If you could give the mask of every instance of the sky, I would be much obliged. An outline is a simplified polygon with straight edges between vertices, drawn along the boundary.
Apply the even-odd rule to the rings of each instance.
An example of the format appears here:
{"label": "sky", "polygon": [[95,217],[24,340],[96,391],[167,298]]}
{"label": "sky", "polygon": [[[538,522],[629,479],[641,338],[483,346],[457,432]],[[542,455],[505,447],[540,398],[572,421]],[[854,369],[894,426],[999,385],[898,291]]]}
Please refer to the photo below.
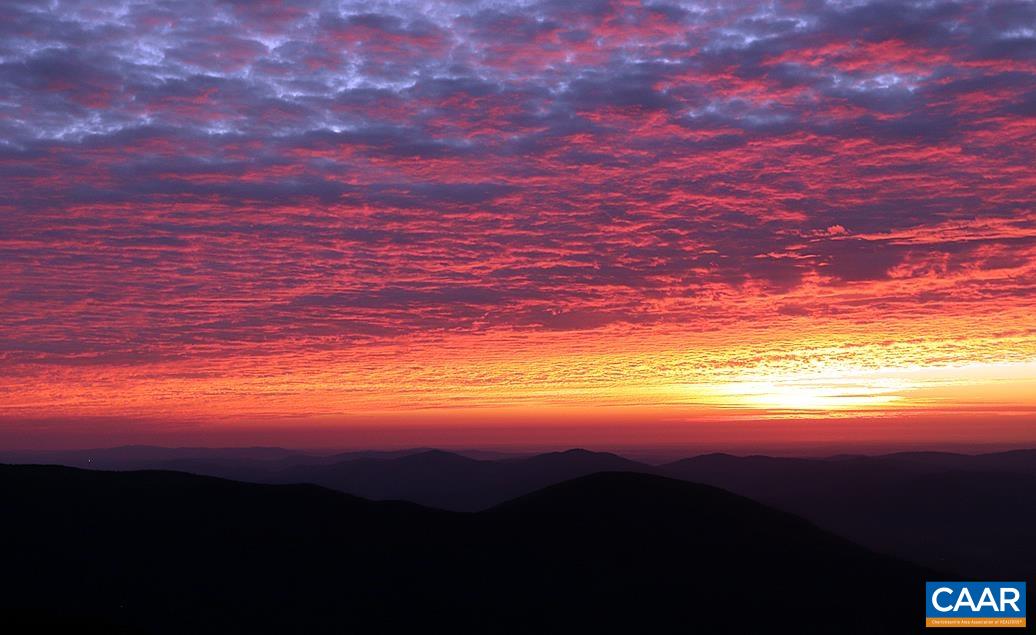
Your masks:
{"label": "sky", "polygon": [[1029,2],[647,2],[595,0],[491,1],[8,2],[0,34],[0,442],[12,447],[85,447],[132,442],[311,445],[697,444],[704,446],[1036,446],[1036,4]]}

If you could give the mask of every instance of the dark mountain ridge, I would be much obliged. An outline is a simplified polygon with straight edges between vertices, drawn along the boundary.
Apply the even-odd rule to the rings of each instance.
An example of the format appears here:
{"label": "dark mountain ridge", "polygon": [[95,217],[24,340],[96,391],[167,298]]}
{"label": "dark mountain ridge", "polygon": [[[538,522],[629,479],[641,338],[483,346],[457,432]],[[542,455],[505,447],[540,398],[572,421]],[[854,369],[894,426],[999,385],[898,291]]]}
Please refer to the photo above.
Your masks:
{"label": "dark mountain ridge", "polygon": [[579,450],[489,460],[438,450],[421,449],[310,455],[272,448],[219,449],[117,448],[112,451],[49,455],[48,461],[72,461],[82,467],[120,469],[161,468],[261,483],[313,483],[369,499],[409,501],[442,509],[475,512],[562,481],[602,471],[642,472],[709,484],[807,518],[819,526],[871,548],[973,578],[1014,578],[1029,575],[1036,566],[1036,449],[971,455],[936,452],[908,452],[876,456],[846,455],[824,458],[797,458],[708,454],[659,465],[648,465],[608,453]]}
{"label": "dark mountain ridge", "polygon": [[[156,633],[413,632],[647,632],[678,627],[713,633],[830,632],[833,623],[841,633],[915,633],[923,611],[916,592],[927,571],[871,552],[795,517],[712,487],[641,474],[600,473],[555,485],[477,514],[442,512],[407,503],[374,502],[309,485],[258,485],[172,472],[102,472],[50,466],[0,466],[0,537],[10,548],[0,591],[0,613],[11,633],[39,623],[38,617]],[[858,602],[875,589],[882,589],[881,602]]]}

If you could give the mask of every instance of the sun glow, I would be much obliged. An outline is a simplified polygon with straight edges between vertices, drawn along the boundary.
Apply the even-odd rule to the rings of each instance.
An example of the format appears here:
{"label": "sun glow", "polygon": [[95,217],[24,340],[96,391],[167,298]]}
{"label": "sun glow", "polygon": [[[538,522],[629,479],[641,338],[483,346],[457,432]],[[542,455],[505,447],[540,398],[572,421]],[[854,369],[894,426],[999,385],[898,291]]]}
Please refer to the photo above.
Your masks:
{"label": "sun glow", "polygon": [[724,383],[708,386],[702,393],[702,400],[710,404],[729,407],[742,407],[791,413],[802,411],[809,416],[824,412],[833,416],[846,411],[898,410],[989,403],[991,396],[995,396],[1003,403],[1025,402],[1036,381],[1036,363],[979,363],[945,366],[910,366],[898,368],[862,369],[847,368],[813,372],[761,374],[747,374]]}
{"label": "sun glow", "polygon": [[890,406],[902,400],[902,396],[894,393],[895,388],[865,384],[855,384],[823,385],[796,380],[778,380],[774,381],[747,382],[725,387],[725,392],[735,404],[752,407],[771,409],[819,411],[868,408]]}

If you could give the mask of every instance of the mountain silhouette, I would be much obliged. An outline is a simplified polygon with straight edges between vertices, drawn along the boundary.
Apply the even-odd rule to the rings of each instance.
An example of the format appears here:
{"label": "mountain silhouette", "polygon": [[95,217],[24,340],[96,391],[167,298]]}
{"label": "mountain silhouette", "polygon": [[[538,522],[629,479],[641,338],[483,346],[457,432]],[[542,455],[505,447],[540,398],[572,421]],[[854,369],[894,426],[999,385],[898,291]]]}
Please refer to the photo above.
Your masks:
{"label": "mountain silhouette", "polygon": [[650,467],[613,454],[576,449],[530,457],[499,460],[478,460],[439,450],[430,450],[384,459],[359,458],[332,464],[302,465],[265,476],[267,480],[285,483],[300,482],[313,483],[372,499],[384,500],[401,499],[439,508],[457,511],[478,511],[510,498],[565,480],[602,471],[653,471]]}
{"label": "mountain silhouette", "polygon": [[38,460],[96,468],[123,469],[159,468],[260,483],[311,483],[373,500],[403,500],[452,511],[479,511],[559,482],[602,471],[642,472],[709,484],[801,516],[826,529],[872,549],[972,578],[1019,578],[1036,570],[1036,497],[1036,450],[1022,450],[975,455],[934,452],[913,452],[874,456],[842,456],[814,459],[708,454],[661,465],[647,465],[611,453],[574,450],[530,456],[497,457],[491,453],[465,454],[425,449],[315,454],[272,448],[161,448],[135,447],[39,454],[3,453],[7,460]]}
{"label": "mountain silhouette", "polygon": [[1036,569],[1036,473],[1036,452],[1022,451],[972,456],[946,453],[907,453],[873,457],[846,457],[827,460],[753,456],[707,455],[686,459],[658,467],[660,472],[676,478],[709,484],[800,515],[829,530],[880,551],[897,555],[967,577],[1023,578]]}
{"label": "mountain silhouette", "polygon": [[[0,628],[13,633],[41,623],[103,624],[108,632],[193,633],[468,632],[648,632],[665,628],[714,633],[769,633],[774,632],[915,633],[924,613],[917,589],[929,571],[868,551],[796,517],[712,487],[643,474],[600,473],[561,483],[475,514],[438,511],[407,503],[370,501],[310,485],[262,485],[170,472],[104,472],[52,466],[0,466],[0,535],[8,549],[0,597]],[[420,460],[454,459],[427,455]]]}

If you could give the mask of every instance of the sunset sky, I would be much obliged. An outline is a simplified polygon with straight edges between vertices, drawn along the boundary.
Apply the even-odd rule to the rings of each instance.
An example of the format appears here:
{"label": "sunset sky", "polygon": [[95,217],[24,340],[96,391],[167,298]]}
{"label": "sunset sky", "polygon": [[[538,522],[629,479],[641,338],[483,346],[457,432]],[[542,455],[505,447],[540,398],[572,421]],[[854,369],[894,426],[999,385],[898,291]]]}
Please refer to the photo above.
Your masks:
{"label": "sunset sky", "polygon": [[697,444],[702,447],[1008,446],[1036,444],[1036,4],[1029,2],[642,2],[605,0],[385,2],[4,2],[0,41],[0,443],[12,447],[88,447],[131,442],[297,446]]}

